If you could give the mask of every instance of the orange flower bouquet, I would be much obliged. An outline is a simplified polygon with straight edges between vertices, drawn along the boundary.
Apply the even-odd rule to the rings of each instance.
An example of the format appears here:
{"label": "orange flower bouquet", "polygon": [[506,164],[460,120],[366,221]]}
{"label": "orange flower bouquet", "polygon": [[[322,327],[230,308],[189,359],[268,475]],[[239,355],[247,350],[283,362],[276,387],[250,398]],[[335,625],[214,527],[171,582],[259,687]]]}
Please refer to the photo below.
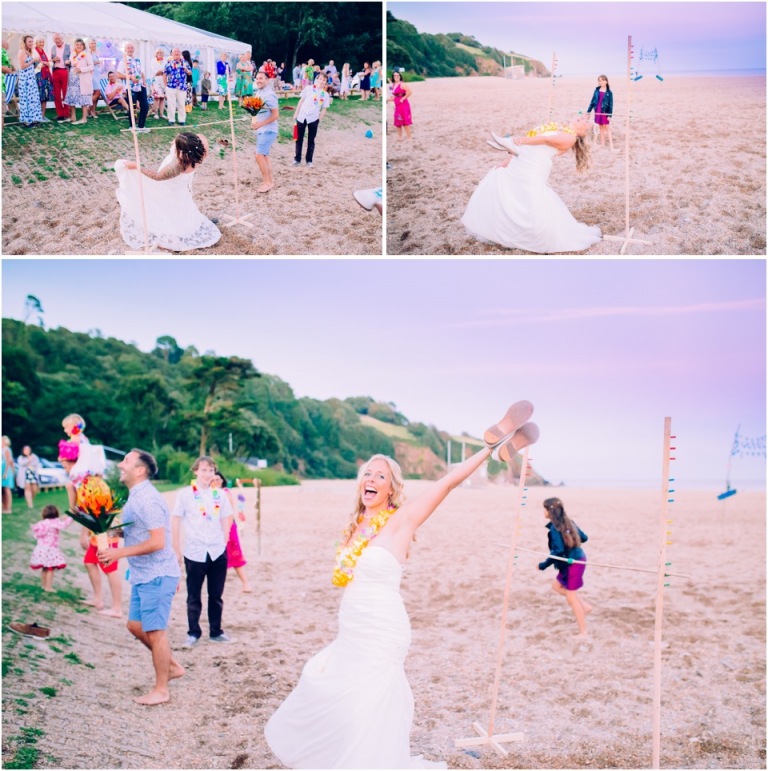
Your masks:
{"label": "orange flower bouquet", "polygon": [[108,530],[118,527],[124,527],[132,523],[121,523],[116,525],[114,521],[122,511],[127,497],[125,493],[115,493],[101,477],[93,476],[88,476],[82,484],[77,488],[76,499],[76,508],[68,512],[72,519],[89,529],[96,537],[98,550],[105,550],[109,548]]}
{"label": "orange flower bouquet", "polygon": [[247,96],[241,99],[241,107],[250,113],[251,115],[256,116],[260,110],[262,110],[265,106],[265,100],[259,97],[251,96]]}

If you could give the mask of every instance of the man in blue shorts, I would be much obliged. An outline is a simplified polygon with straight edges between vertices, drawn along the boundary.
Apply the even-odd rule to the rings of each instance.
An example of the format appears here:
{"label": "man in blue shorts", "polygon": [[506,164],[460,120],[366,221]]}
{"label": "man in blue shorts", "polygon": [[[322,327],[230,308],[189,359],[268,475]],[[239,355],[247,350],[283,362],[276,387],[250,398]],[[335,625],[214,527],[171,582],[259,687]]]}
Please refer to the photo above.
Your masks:
{"label": "man in blue shorts", "polygon": [[269,78],[265,72],[259,71],[255,77],[256,87],[253,96],[260,97],[264,102],[264,106],[252,119],[252,127],[255,131],[257,145],[255,159],[261,172],[264,182],[257,192],[264,193],[273,188],[274,184],[271,161],[268,156],[272,145],[278,137],[278,115],[279,111],[278,98],[272,89],[268,87]]}
{"label": "man in blue shorts", "polygon": [[129,496],[123,510],[122,521],[126,523],[123,548],[112,548],[99,552],[98,559],[106,566],[123,557],[127,558],[130,569],[131,592],[128,630],[151,651],[156,680],[155,688],[147,694],[133,699],[137,704],[154,705],[169,701],[168,681],[184,675],[184,669],[172,656],[166,631],[173,598],[179,585],[180,568],[172,546],[169,506],[149,480],[157,473],[157,464],[152,454],[133,448],[119,465],[121,471],[120,479],[129,489]]}

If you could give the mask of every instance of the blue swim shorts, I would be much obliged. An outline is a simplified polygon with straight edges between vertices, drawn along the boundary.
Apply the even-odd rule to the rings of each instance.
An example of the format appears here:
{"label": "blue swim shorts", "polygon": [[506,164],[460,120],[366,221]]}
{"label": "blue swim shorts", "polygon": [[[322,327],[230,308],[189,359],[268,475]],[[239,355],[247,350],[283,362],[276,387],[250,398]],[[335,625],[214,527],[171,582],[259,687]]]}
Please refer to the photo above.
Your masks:
{"label": "blue swim shorts", "polygon": [[278,137],[278,132],[264,132],[256,135],[257,148],[256,149],[257,154],[268,156],[272,145]]}
{"label": "blue swim shorts", "polygon": [[148,582],[133,585],[130,599],[129,620],[140,621],[144,632],[163,630],[167,629],[173,599],[179,584],[179,577],[162,576]]}

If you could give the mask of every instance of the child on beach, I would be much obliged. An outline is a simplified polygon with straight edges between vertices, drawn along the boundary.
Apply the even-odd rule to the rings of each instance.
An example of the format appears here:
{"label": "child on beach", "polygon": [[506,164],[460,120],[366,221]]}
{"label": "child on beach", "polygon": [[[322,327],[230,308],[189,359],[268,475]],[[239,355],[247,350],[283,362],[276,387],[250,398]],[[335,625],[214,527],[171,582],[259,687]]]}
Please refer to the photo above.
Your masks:
{"label": "child on beach", "polygon": [[613,110],[613,95],[609,85],[607,76],[603,75],[598,77],[598,85],[593,94],[588,110],[588,115],[594,108],[595,112],[595,125],[600,127],[601,146],[605,146],[605,136],[607,132],[610,149],[613,151],[612,137],[610,126],[610,120]]}
{"label": "child on beach", "polygon": [[[234,516],[230,529],[227,544],[227,569],[233,568],[242,584],[242,591],[248,593],[253,592],[244,568],[247,563],[244,557],[240,544],[236,521]],[[238,505],[242,500],[242,506],[236,505],[226,479],[218,470],[211,481],[211,487],[215,489],[222,489],[229,499],[233,512],[237,510],[237,518],[242,522],[246,521],[243,509],[245,500],[242,495],[238,495]]]}
{"label": "child on beach", "polygon": [[45,592],[53,592],[52,587],[54,571],[66,568],[66,559],[58,544],[60,531],[68,527],[74,521],[69,517],[60,518],[59,509],[53,505],[46,505],[42,510],[41,515],[42,519],[31,526],[37,542],[31,556],[30,567],[34,570],[41,570],[42,585]]}
{"label": "child on beach", "polygon": [[587,535],[566,515],[562,502],[557,498],[549,498],[543,502],[545,518],[549,520],[547,524],[549,552],[553,556],[538,564],[539,570],[544,570],[551,565],[557,565],[558,575],[552,586],[555,592],[565,596],[575,615],[579,629],[578,637],[587,637],[586,616],[594,609],[576,593],[583,585],[583,576],[586,565],[552,559],[556,557],[586,562],[586,556],[580,545],[588,540]]}

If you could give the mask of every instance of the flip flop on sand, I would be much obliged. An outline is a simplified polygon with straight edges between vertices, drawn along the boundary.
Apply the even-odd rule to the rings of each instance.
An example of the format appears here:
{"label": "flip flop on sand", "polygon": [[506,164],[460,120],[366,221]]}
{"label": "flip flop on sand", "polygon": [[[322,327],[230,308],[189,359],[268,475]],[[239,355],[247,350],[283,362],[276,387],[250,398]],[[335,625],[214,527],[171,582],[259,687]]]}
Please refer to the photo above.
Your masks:
{"label": "flip flop on sand", "polygon": [[499,449],[498,454],[500,460],[508,464],[514,455],[527,446],[534,444],[538,441],[541,432],[535,423],[530,422],[525,424],[517,430],[510,440]]}
{"label": "flip flop on sand", "polygon": [[501,421],[487,429],[484,434],[484,442],[490,447],[496,446],[506,439],[525,423],[531,417],[534,408],[531,402],[523,400],[515,403],[508,409]]}
{"label": "flip flop on sand", "polygon": [[501,150],[505,152],[509,152],[509,150],[496,142],[493,140],[486,140],[487,144],[493,148],[499,150]]}
{"label": "flip flop on sand", "polygon": [[217,141],[218,144],[225,148],[229,148],[230,144],[229,140],[220,138]]}

